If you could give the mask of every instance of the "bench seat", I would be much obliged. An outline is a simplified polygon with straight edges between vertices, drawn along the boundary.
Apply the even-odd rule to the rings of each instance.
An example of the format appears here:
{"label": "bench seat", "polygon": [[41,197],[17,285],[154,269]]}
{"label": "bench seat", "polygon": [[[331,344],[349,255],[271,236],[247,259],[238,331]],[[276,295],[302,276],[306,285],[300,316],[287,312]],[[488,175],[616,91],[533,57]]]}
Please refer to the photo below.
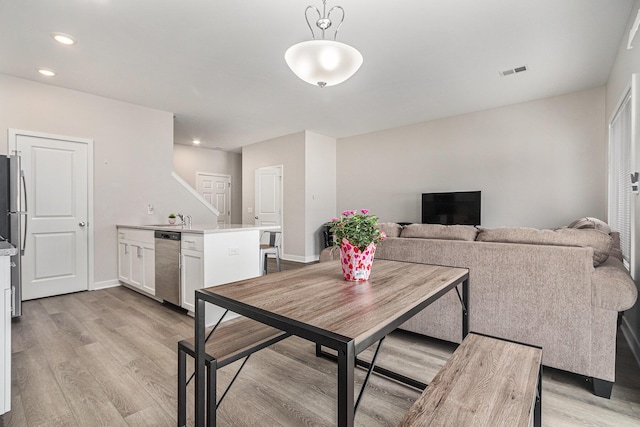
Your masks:
{"label": "bench seat", "polygon": [[[205,345],[205,358],[207,386],[207,416],[210,421],[215,420],[215,410],[220,401],[216,402],[216,370],[240,359],[248,357],[253,353],[271,345],[289,336],[289,334],[277,329],[245,317],[235,319],[220,323]],[[195,336],[178,342],[178,424],[183,427],[186,423],[186,389],[188,382],[186,375],[186,355],[195,358]],[[231,387],[233,380],[227,389]]]}
{"label": "bench seat", "polygon": [[512,427],[519,426],[541,425],[541,370],[542,352],[541,348],[516,343],[482,335],[470,333],[463,341],[426,389],[405,415],[397,427],[444,426],[489,426],[493,427],[506,426]]}
{"label": "bench seat", "polygon": [[[287,333],[251,319],[244,317],[240,317],[220,324],[205,345],[205,352],[208,359],[215,359],[218,368],[225,366],[247,355],[272,344],[282,338]],[[195,336],[181,341],[190,356],[194,357],[195,353]]]}

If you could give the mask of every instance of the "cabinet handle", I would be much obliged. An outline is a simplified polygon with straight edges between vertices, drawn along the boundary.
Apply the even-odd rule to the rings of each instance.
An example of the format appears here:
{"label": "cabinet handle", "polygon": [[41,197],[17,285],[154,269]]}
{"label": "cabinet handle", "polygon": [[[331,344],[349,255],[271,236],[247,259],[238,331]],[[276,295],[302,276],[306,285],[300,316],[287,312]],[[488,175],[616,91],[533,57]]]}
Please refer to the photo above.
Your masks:
{"label": "cabinet handle", "polygon": [[187,240],[183,241],[186,243],[195,244],[195,241]]}
{"label": "cabinet handle", "polygon": [[129,245],[127,244],[125,244],[125,255],[129,254]]}
{"label": "cabinet handle", "polygon": [[137,247],[137,256],[138,258],[142,258],[143,256],[142,247]]}

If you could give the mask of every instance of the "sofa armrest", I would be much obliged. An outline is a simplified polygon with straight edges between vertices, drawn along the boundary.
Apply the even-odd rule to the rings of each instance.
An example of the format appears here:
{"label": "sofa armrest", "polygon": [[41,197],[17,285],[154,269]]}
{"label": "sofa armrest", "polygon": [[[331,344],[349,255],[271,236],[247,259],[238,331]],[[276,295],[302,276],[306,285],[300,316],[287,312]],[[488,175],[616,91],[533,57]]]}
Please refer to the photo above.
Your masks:
{"label": "sofa armrest", "polygon": [[633,306],[637,298],[637,288],[631,277],[620,260],[614,257],[609,257],[606,262],[596,268],[592,276],[592,306],[620,312],[627,310]]}
{"label": "sofa armrest", "polygon": [[337,246],[331,246],[324,249],[323,250],[320,255],[319,261],[322,262],[331,261],[340,259],[340,248]]}

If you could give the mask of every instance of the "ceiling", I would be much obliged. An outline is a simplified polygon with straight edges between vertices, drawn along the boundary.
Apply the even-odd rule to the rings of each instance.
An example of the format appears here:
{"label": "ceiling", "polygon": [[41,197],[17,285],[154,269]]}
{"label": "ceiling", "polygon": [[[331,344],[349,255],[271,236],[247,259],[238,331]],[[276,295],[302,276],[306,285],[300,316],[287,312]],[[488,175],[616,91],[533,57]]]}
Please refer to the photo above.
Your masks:
{"label": "ceiling", "polygon": [[[237,151],[241,146],[304,130],[339,138],[605,85],[634,2],[630,0],[403,0],[397,1],[329,0],[328,6],[341,5],[347,14],[337,39],[358,48],[365,59],[361,69],[346,83],[321,89],[299,80],[286,66],[283,56],[289,46],[311,38],[303,13],[307,5],[321,6],[321,0],[222,1],[217,0],[0,0],[0,73],[99,95],[175,113],[175,143],[188,144],[199,138],[205,147]],[[67,33],[79,40],[75,46],[64,46],[52,41],[51,32]],[[530,70],[502,78],[498,72],[526,65]],[[35,70],[42,66],[58,72],[54,78],[41,77]]]}

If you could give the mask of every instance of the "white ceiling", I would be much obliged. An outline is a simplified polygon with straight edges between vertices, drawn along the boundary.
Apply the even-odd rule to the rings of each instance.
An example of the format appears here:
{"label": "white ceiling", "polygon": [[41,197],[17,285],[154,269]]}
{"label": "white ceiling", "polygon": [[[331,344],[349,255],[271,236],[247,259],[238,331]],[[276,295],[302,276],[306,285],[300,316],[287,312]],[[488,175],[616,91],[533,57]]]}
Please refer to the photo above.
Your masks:
{"label": "white ceiling", "polygon": [[[311,38],[303,14],[308,3],[320,7],[321,0],[268,0],[0,0],[0,72],[175,113],[175,143],[190,144],[194,138],[201,139],[203,146],[234,150],[241,146],[306,129],[338,138],[605,85],[629,16],[634,0],[401,0],[395,1],[329,0],[328,6],[341,5],[347,14],[337,39],[358,48],[365,58],[361,69],[344,84],[321,89],[300,81],[288,68],[282,55],[289,46]],[[49,35],[54,31],[73,35],[79,42],[72,47],[56,44]],[[528,72],[500,78],[499,71],[523,65],[530,67]],[[59,73],[53,79],[38,75],[36,67],[47,67]]]}

